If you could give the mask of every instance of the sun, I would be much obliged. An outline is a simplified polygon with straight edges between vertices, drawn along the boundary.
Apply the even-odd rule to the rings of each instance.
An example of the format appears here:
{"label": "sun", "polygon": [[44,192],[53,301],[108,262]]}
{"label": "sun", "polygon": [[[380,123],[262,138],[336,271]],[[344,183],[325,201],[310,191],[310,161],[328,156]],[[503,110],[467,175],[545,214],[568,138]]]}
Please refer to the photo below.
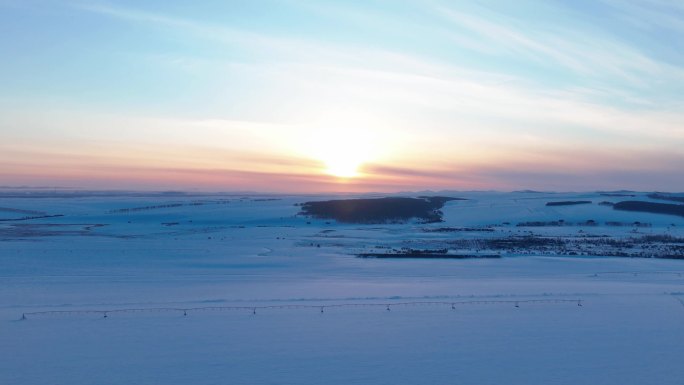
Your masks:
{"label": "sun", "polygon": [[356,159],[352,156],[346,156],[343,155],[339,156],[326,156],[327,159],[323,159],[326,168],[325,172],[330,175],[340,178],[353,178],[359,176],[359,169],[363,162],[362,160]]}
{"label": "sun", "polygon": [[325,128],[312,129],[311,133],[307,136],[307,150],[305,150],[309,157],[317,161],[320,165],[318,171],[323,174],[334,177],[341,181],[366,177],[363,171],[365,165],[372,163],[376,160],[376,142],[373,130],[369,129],[362,129],[360,125],[354,126],[343,126],[331,125]]}
{"label": "sun", "polygon": [[319,146],[320,150],[317,157],[324,167],[322,171],[326,174],[342,179],[356,178],[361,176],[361,169],[363,165],[369,161],[372,157],[367,142],[359,135],[352,133],[340,134],[333,136],[329,136],[324,140],[319,141]]}

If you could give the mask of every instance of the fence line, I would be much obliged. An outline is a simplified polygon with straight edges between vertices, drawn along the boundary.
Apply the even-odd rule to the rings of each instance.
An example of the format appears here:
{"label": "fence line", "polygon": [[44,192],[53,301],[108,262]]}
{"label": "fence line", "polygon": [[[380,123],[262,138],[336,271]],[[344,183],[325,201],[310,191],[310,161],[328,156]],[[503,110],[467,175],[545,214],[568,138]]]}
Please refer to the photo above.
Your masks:
{"label": "fence line", "polygon": [[487,300],[465,301],[426,301],[375,303],[348,303],[317,305],[291,304],[277,305],[247,306],[221,306],[191,307],[183,308],[177,307],[131,308],[100,310],[90,309],[68,310],[56,310],[29,312],[22,313],[21,320],[26,320],[32,317],[42,316],[99,314],[106,319],[110,314],[123,313],[137,313],[166,312],[181,313],[185,316],[192,312],[245,310],[257,315],[257,310],[284,309],[316,309],[323,313],[325,309],[355,307],[379,307],[391,312],[391,307],[413,306],[450,306],[452,310],[456,310],[456,306],[469,305],[511,304],[518,308],[520,304],[541,303],[572,303],[582,307],[582,299],[530,299],[528,300]]}
{"label": "fence line", "polygon": [[597,272],[591,275],[593,277],[597,277],[601,275],[631,275],[635,276],[642,275],[671,275],[679,277],[684,277],[684,271],[612,271],[610,272]]}
{"label": "fence line", "polygon": [[684,299],[683,301],[680,297],[681,295],[672,294],[673,298],[676,300],[684,307]]}

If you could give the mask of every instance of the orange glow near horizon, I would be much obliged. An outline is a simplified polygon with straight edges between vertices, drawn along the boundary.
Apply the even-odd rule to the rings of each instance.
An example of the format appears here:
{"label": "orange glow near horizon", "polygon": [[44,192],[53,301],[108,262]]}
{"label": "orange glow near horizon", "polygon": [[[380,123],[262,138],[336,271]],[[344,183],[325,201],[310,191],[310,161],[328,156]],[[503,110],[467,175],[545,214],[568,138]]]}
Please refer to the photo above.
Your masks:
{"label": "orange glow near horizon", "polygon": [[[669,189],[676,190],[679,157],[663,158],[663,154],[626,148],[611,149],[595,146],[570,146],[537,141],[527,142],[506,137],[508,145],[487,143],[465,137],[457,141],[435,140],[418,136],[405,135],[358,120],[350,122],[320,122],[306,126],[264,128],[255,124],[243,123],[248,129],[238,130],[242,123],[223,122],[172,124],[171,128],[157,127],[146,121],[128,124],[130,133],[115,132],[118,138],[95,140],[82,137],[77,140],[14,139],[11,143],[0,143],[0,186],[54,186],[89,189],[113,189],[290,192],[387,192],[429,189],[563,189],[571,188],[638,189],[641,178],[659,169],[662,178],[674,181]],[[266,130],[272,135],[258,135],[256,127]],[[145,140],[134,138],[134,132],[144,134]],[[240,140],[232,140],[238,133],[242,135]],[[175,135],[159,135],[170,132]]]}

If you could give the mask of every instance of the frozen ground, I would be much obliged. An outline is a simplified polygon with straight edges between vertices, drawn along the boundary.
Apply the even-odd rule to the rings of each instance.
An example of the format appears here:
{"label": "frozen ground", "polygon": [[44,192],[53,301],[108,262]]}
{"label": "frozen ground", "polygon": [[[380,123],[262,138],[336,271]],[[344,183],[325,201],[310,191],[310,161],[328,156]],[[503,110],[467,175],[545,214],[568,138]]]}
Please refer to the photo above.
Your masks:
{"label": "frozen ground", "polygon": [[[684,260],[544,255],[511,255],[489,260],[422,260],[364,259],[353,256],[360,251],[412,245],[437,245],[466,237],[492,237],[490,233],[428,233],[425,228],[448,226],[473,227],[495,225],[497,235],[529,231],[557,236],[573,236],[580,232],[621,238],[665,234],[682,237],[684,217],[621,212],[596,203],[631,199],[594,194],[464,193],[457,195],[471,200],[449,203],[444,209],[445,224],[351,225],[297,217],[295,203],[329,197],[275,197],[199,196],[111,196],[67,198],[0,198],[0,219],[58,215],[62,216],[0,222],[0,384],[621,384],[684,384]],[[579,222],[588,220],[650,223],[650,227],[571,226],[529,229],[513,226],[520,221],[558,221]],[[593,205],[546,207],[546,201],[593,200]],[[118,310],[144,309],[140,311],[73,313],[31,314],[46,311]]]}

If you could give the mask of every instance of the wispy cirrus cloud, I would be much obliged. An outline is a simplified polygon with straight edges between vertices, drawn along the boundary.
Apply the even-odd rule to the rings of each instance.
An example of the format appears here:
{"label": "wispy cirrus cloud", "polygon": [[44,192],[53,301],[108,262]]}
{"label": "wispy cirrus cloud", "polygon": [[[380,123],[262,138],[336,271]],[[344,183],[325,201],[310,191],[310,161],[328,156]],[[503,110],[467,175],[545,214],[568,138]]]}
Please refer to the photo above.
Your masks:
{"label": "wispy cirrus cloud", "polygon": [[624,19],[637,27],[645,29],[654,29],[658,28],[667,29],[684,32],[684,5],[681,1],[673,0],[642,0],[628,1],[602,0],[602,2],[619,11]]}
{"label": "wispy cirrus cloud", "polygon": [[[536,26],[528,20],[516,20],[506,16],[493,14],[496,19],[491,19],[462,12],[449,6],[440,4],[434,7],[434,11],[439,15],[451,21],[456,26],[474,33],[482,45],[494,45],[513,54],[524,55],[540,64],[550,66],[559,66],[582,75],[593,77],[593,82],[618,77],[636,87],[646,86],[655,79],[661,82],[664,77],[680,81],[684,81],[684,70],[679,67],[655,60],[629,45],[607,36],[601,36],[600,29],[593,28],[589,31],[581,30],[582,25],[567,26],[552,26],[548,25]],[[558,9],[559,14],[563,14],[563,9]]]}

